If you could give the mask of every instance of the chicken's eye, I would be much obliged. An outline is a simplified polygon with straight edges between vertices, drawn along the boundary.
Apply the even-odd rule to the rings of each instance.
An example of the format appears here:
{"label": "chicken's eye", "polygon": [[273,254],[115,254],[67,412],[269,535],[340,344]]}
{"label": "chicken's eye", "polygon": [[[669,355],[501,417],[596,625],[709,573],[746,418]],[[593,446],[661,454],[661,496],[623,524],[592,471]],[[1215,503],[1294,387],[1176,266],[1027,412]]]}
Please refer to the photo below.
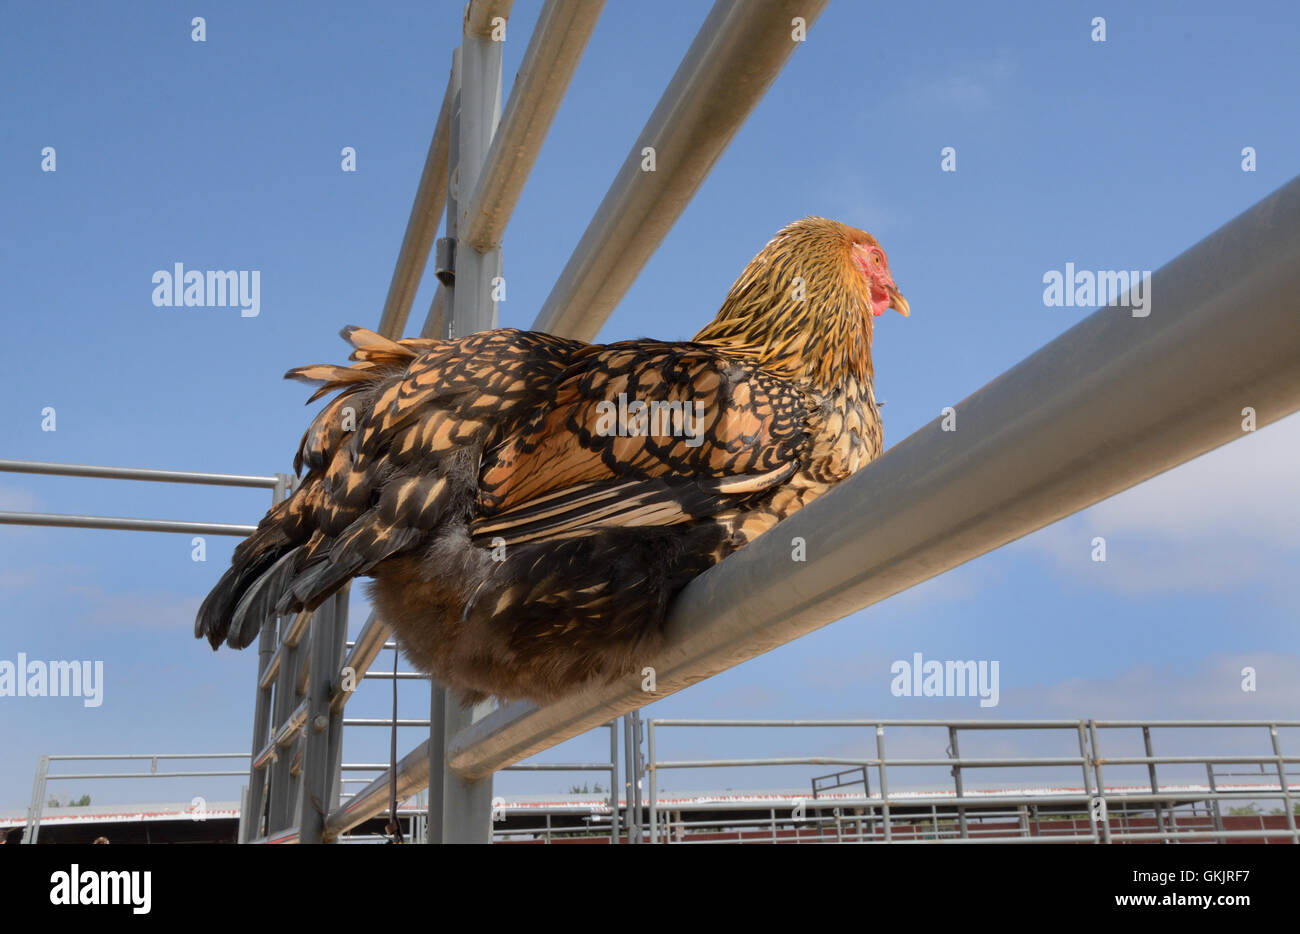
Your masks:
{"label": "chicken's eye", "polygon": [[872,253],[872,260],[876,266],[880,266],[883,262],[881,254],[877,253]]}

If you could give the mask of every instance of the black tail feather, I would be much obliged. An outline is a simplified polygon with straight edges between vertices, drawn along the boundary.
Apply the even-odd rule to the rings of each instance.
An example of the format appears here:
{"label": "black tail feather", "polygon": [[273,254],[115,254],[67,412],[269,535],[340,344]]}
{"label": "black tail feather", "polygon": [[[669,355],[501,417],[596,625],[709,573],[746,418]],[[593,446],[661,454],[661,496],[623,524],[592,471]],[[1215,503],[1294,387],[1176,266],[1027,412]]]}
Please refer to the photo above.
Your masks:
{"label": "black tail feather", "polygon": [[230,628],[226,641],[232,648],[241,649],[247,646],[258,636],[265,621],[275,615],[275,606],[294,574],[292,561],[297,555],[297,549],[291,549],[275,561],[273,565],[250,584],[236,605],[231,616]]}
{"label": "black tail feather", "polygon": [[[260,578],[280,559],[283,550],[272,550],[259,555],[246,565],[236,565],[228,569],[200,606],[195,623],[195,638],[207,638],[215,651],[231,632],[234,612],[247,591],[260,582]],[[250,634],[241,630],[240,638],[245,640],[236,647],[242,647],[248,644],[256,634],[256,630]]]}
{"label": "black tail feather", "polygon": [[[371,541],[371,547],[342,547],[351,543],[347,534],[341,536],[335,546],[298,570],[292,580],[282,591],[274,612],[283,614],[303,610],[314,610],[342,586],[355,577],[364,575],[384,559],[417,543],[427,533],[415,527],[390,530],[381,543]],[[368,530],[359,522],[354,528],[354,533],[363,534]]]}

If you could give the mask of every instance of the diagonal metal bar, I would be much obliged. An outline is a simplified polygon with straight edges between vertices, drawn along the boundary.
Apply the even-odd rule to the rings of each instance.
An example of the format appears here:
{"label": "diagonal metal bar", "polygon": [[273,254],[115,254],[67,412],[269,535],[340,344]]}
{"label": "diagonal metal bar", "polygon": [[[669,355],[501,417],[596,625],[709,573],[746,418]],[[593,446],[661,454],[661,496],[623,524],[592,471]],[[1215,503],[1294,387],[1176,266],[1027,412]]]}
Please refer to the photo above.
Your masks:
{"label": "diagonal metal bar", "polygon": [[449,81],[441,106],[403,238],[377,330],[381,334],[393,338],[399,337],[403,332],[431,250],[445,202],[448,167],[448,125],[451,103],[451,85]]}
{"label": "diagonal metal bar", "polygon": [[[587,340],[593,339],[668,233],[706,177],[798,45],[793,20],[800,17],[809,28],[825,7],[828,0],[717,0],[634,145],[536,319],[534,329]],[[654,148],[655,171],[643,171],[644,148]]]}
{"label": "diagonal metal bar", "polygon": [[472,196],[467,201],[461,243],[480,252],[500,246],[506,226],[604,6],[604,0],[546,0],[526,50],[502,120],[488,152]]}

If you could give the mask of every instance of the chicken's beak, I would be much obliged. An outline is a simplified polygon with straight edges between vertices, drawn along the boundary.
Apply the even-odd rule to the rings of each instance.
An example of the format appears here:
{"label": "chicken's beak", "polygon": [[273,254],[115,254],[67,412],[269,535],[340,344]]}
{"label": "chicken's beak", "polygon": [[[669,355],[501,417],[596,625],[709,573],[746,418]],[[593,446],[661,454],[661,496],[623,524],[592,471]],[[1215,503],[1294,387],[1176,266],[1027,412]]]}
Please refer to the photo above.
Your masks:
{"label": "chicken's beak", "polygon": [[890,285],[887,289],[887,293],[890,298],[890,306],[905,317],[910,316],[910,307],[908,302],[897,288],[898,287]]}

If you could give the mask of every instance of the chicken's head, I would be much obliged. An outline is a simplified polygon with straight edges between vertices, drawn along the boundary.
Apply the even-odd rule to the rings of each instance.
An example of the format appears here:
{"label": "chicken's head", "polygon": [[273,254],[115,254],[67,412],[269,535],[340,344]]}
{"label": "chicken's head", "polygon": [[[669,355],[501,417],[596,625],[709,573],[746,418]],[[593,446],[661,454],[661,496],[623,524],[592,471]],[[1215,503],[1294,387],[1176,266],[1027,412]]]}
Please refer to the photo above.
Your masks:
{"label": "chicken's head", "polygon": [[885,251],[871,234],[837,221],[809,216],[786,226],[763,248],[734,283],[714,321],[694,337],[757,358],[772,372],[792,377],[802,375],[827,388],[852,376],[860,381],[871,378],[872,319],[891,307],[907,317],[911,310],[893,278]]}
{"label": "chicken's head", "polygon": [[885,310],[892,307],[905,317],[910,314],[909,304],[900,292],[892,277],[887,258],[883,250],[871,235],[861,231],[853,231],[866,239],[852,241],[849,249],[851,260],[859,272],[867,281],[870,307],[873,315],[878,317],[884,314]]}

